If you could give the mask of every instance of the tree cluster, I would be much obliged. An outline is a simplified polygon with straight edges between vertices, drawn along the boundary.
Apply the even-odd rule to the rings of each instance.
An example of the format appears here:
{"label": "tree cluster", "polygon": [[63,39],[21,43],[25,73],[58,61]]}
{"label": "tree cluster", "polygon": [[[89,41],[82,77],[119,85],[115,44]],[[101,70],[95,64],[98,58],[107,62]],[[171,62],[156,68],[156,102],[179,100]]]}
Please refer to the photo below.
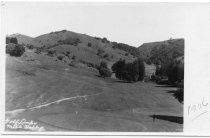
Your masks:
{"label": "tree cluster", "polygon": [[116,78],[130,82],[134,82],[143,80],[145,72],[145,68],[144,63],[139,57],[138,59],[131,63],[126,63],[125,60],[120,59],[120,60],[113,64],[112,69],[115,73]]}

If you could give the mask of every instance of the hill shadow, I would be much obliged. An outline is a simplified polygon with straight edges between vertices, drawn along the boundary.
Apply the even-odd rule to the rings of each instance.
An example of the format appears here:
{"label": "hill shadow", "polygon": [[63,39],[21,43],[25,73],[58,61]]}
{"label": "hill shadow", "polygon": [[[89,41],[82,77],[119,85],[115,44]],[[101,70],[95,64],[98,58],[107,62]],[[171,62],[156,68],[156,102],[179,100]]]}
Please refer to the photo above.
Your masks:
{"label": "hill shadow", "polygon": [[165,120],[171,122],[178,123],[179,124],[183,124],[183,117],[174,116],[162,115],[149,115],[150,117],[154,119],[155,122],[155,119]]}
{"label": "hill shadow", "polygon": [[180,89],[178,90],[171,90],[166,93],[172,93],[174,97],[175,98],[181,103],[183,103],[184,98],[183,100],[184,95],[183,91]]}
{"label": "hill shadow", "polygon": [[131,82],[120,80],[113,80],[114,82],[119,83],[131,83]]}
{"label": "hill shadow", "polygon": [[170,88],[168,87],[173,88],[175,88],[177,86],[171,85],[158,85],[154,87],[163,87],[166,88],[164,87]]}

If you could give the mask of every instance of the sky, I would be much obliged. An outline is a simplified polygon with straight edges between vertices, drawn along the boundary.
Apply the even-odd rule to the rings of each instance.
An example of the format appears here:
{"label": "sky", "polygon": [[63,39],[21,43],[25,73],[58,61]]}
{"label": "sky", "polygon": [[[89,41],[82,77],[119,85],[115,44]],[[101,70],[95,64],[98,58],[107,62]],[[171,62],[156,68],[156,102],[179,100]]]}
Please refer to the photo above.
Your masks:
{"label": "sky", "polygon": [[88,3],[52,2],[2,2],[2,30],[8,35],[16,33],[27,35],[33,37],[48,33],[65,29],[71,31],[99,37],[105,37],[109,40],[128,44],[137,47],[146,42],[160,41],[167,40],[170,38],[184,38],[185,30],[185,16],[186,8],[184,4],[174,3]]}

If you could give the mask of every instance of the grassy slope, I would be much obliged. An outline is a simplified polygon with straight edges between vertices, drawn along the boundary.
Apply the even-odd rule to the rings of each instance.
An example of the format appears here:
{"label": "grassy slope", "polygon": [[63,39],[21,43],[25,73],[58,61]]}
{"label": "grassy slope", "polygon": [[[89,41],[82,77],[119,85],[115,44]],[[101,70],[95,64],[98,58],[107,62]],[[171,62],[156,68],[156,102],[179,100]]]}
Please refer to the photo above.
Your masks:
{"label": "grassy slope", "polygon": [[[113,44],[110,42],[104,42],[103,43],[101,39],[95,39],[94,37],[83,34],[73,32],[64,30],[61,31],[53,32],[47,34],[41,35],[32,39],[32,38],[23,35],[15,34],[10,36],[16,37],[14,36],[16,36],[19,42],[23,43],[22,42],[24,39],[25,44],[31,44],[35,47],[41,47],[45,46],[48,47],[48,50],[55,50],[58,55],[63,55],[63,52],[67,52],[67,51],[71,53],[70,56],[71,57],[75,56],[77,60],[82,60],[86,62],[92,63],[98,66],[101,61],[105,61],[107,62],[109,67],[115,62],[119,60],[120,58],[124,59],[128,61],[133,61],[134,59],[132,55],[128,53],[128,56],[124,55],[128,52],[126,52],[117,48],[113,49]],[[58,41],[67,39],[68,38],[78,38],[81,42],[76,46],[70,45],[66,45],[58,44]],[[99,49],[105,51],[99,57],[97,54]],[[92,43],[92,46],[88,47],[88,43]],[[108,57],[104,57],[105,54],[108,54]]]}
{"label": "grassy slope", "polygon": [[[92,131],[181,131],[183,125],[162,119],[156,119],[155,123],[150,116],[154,114],[163,116],[168,115],[181,117],[183,114],[183,106],[173,97],[171,93],[166,93],[176,88],[158,87],[156,84],[139,82],[135,83],[120,83],[113,79],[106,79],[98,78],[96,73],[81,69],[70,67],[64,64],[55,62],[50,58],[42,58],[43,60],[31,63],[23,58],[12,58],[7,56],[6,75],[6,111],[9,111],[22,108],[27,110],[13,117],[18,119],[25,118],[31,120],[37,121],[39,125],[44,126],[46,130],[51,131],[55,130]],[[83,96],[88,95],[90,96],[77,98],[70,100],[66,100],[36,109],[30,110],[28,108],[49,103],[58,100],[78,96]],[[7,114],[8,117],[15,114]]]}
{"label": "grassy slope", "polygon": [[[59,32],[54,32],[47,34],[42,35],[35,38],[31,42],[34,46],[39,47],[45,46],[50,47],[49,50],[56,50],[58,54],[64,52],[68,51],[72,53],[72,57],[74,54],[78,60],[80,59],[91,63],[98,64],[102,60],[107,62],[111,64],[115,62],[121,58],[126,60],[131,61],[133,60],[133,56],[130,55],[126,56],[125,55],[126,52],[122,50],[117,49],[113,49],[113,44],[111,43],[106,42],[104,43],[100,40],[98,40],[93,37],[83,34],[81,34],[69,31],[57,31]],[[78,38],[82,42],[77,45],[78,46],[68,45],[59,45],[54,47],[53,45],[58,44],[56,43],[60,40],[68,39],[66,38]],[[101,57],[97,55],[97,53],[99,49],[103,50],[104,52],[101,56]],[[87,47],[88,43],[91,43],[92,45],[91,47]],[[102,57],[106,54],[110,55],[106,58]]]}

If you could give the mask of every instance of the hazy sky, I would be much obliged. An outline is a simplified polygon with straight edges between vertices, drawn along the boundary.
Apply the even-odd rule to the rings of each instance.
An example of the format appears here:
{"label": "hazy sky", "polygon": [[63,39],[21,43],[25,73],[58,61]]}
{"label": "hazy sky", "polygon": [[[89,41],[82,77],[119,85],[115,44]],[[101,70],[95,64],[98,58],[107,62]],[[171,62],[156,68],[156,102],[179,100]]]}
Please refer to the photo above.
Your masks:
{"label": "hazy sky", "polygon": [[112,41],[127,43],[134,46],[138,46],[145,42],[159,41],[169,39],[170,37],[175,38],[184,38],[185,18],[186,7],[182,4],[166,3],[129,3],[92,3],[59,3],[39,2],[22,3],[7,2],[2,4],[3,31],[7,34],[19,33],[34,37],[44,34],[65,29],[80,33],[84,33],[92,36],[105,37]]}

